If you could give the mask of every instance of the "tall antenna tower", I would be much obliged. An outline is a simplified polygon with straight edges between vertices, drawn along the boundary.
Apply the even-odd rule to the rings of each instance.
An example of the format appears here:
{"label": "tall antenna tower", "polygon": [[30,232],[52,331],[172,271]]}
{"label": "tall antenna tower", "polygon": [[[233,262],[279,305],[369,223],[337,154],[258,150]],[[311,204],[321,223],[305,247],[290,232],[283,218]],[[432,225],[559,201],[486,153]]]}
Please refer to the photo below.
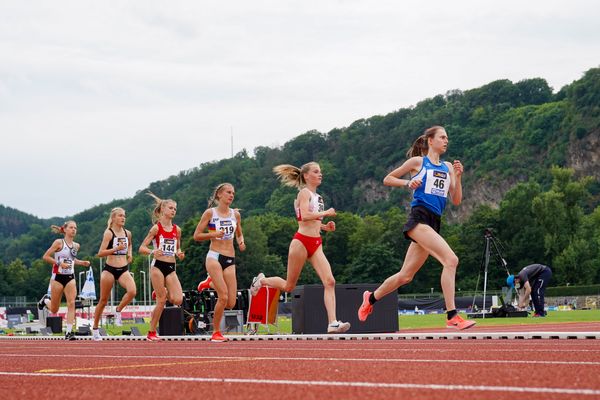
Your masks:
{"label": "tall antenna tower", "polygon": [[230,131],[231,147],[231,157],[232,159],[234,155],[233,150],[233,128],[232,126]]}

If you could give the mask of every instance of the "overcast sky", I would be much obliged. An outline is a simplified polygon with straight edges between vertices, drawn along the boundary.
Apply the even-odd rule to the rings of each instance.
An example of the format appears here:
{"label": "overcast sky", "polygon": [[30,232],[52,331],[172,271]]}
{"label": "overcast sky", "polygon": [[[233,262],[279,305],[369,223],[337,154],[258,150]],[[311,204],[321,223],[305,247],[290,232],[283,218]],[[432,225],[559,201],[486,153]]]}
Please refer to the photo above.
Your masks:
{"label": "overcast sky", "polygon": [[0,2],[0,129],[2,140],[0,162],[0,203],[41,217],[68,216],[113,199],[128,198],[151,183],[203,163],[230,157],[232,131],[234,153],[246,148],[251,154],[257,146],[280,146],[292,138],[311,129],[325,132],[377,114],[383,115],[453,89],[467,90],[500,79],[545,78],[555,90],[581,77],[584,71],[600,65],[600,1],[428,1],[424,2],[329,0],[207,1],[7,1]]}

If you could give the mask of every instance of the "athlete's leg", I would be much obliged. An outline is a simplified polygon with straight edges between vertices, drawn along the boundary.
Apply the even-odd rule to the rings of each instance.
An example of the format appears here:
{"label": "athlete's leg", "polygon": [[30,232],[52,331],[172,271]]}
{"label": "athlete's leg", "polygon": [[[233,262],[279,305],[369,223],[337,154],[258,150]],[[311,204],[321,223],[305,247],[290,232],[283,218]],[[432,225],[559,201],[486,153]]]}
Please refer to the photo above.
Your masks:
{"label": "athlete's leg", "polygon": [[435,258],[442,264],[443,268],[441,276],[441,284],[447,310],[455,310],[455,277],[459,259],[442,236],[437,233],[434,229],[427,225],[423,224],[419,224],[407,233],[409,236],[431,255]]}
{"label": "athlete's leg", "polygon": [[163,274],[158,267],[151,267],[150,276],[153,289],[156,295],[156,304],[151,314],[151,318],[149,330],[151,332],[155,332],[161,315],[166,303],[166,297],[165,280]]}
{"label": "athlete's leg", "polygon": [[136,285],[132,275],[128,270],[120,276],[118,281],[121,287],[123,287],[126,291],[122,298],[121,302],[119,304],[116,309],[117,312],[121,312],[135,297],[137,292]]}
{"label": "athlete's leg", "polygon": [[102,271],[100,279],[100,298],[96,306],[94,318],[93,329],[97,329],[103,312],[107,304],[108,298],[112,289],[114,282],[114,276],[110,272],[106,271]]}
{"label": "athlete's leg", "polygon": [[77,294],[77,290],[75,278],[67,283],[64,289],[64,293],[67,304],[67,318],[66,320],[67,324],[74,324],[75,320],[75,302]]}
{"label": "athlete's leg", "polygon": [[328,317],[328,322],[331,323],[337,321],[336,312],[335,281],[332,272],[330,264],[322,250],[322,245],[317,250],[311,257],[309,260],[323,284],[324,288],[324,302]]}
{"label": "athlete's leg", "polygon": [[409,247],[405,256],[404,262],[399,272],[389,277],[374,291],[374,295],[377,300],[381,299],[386,295],[397,290],[398,288],[411,282],[413,278],[423,265],[430,254],[425,249],[415,242],[411,242]]}
{"label": "athlete's leg", "polygon": [[267,286],[276,288],[284,292],[290,292],[294,289],[296,285],[303,267],[307,259],[307,252],[305,246],[298,239],[293,239],[290,244],[289,248],[286,280],[279,277],[262,278],[261,283],[262,286]]}
{"label": "athlete's leg", "polygon": [[63,285],[55,280],[51,280],[50,287],[51,285],[51,295],[50,304],[46,304],[50,313],[57,313],[59,309],[64,289]]}
{"label": "athlete's leg", "polygon": [[220,326],[224,310],[229,300],[229,294],[227,285],[225,281],[222,267],[216,258],[206,257],[206,268],[212,279],[212,282],[217,293],[217,301],[215,305],[213,317],[213,329],[215,332],[220,330]]}

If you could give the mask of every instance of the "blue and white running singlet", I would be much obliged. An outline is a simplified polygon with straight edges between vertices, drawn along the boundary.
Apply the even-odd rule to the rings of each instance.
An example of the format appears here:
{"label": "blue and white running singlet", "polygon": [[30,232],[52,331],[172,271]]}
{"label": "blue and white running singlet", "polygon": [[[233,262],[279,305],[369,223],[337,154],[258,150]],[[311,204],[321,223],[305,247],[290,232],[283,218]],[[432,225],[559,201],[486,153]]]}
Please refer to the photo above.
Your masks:
{"label": "blue and white running singlet", "polygon": [[424,206],[436,215],[441,216],[445,208],[449,189],[451,181],[451,176],[448,166],[442,160],[440,165],[433,164],[426,155],[424,156],[422,167],[418,174],[411,178],[411,180],[418,179],[422,179],[422,185],[415,190],[413,194],[413,200],[410,207],[420,206]]}

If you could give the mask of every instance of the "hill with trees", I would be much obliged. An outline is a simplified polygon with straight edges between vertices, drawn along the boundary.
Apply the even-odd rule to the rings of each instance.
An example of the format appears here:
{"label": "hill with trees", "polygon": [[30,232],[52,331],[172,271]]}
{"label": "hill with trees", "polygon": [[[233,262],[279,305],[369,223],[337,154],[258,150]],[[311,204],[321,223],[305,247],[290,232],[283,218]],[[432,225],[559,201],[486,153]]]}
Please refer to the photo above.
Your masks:
{"label": "hill with trees", "polygon": [[[277,148],[257,147],[251,156],[245,149],[229,159],[207,163],[151,184],[131,198],[117,200],[88,209],[69,217],[77,221],[81,255],[98,265],[96,255],[111,207],[122,206],[127,212],[127,228],[133,231],[135,249],[149,229],[152,199],[145,193],[149,190],[163,198],[173,198],[179,205],[175,222],[183,228],[183,243],[186,259],[177,266],[183,288],[192,288],[204,274],[204,260],[208,244],[193,242],[192,233],[214,187],[223,182],[231,182],[236,188],[235,206],[241,209],[248,251],[239,254],[238,280],[240,287],[246,286],[257,272],[285,274],[288,244],[296,228],[292,206],[296,191],[279,185],[272,172],[273,166],[284,163],[300,165],[312,160],[319,161],[325,178],[320,189],[327,205],[338,209],[337,232],[324,234],[324,246],[338,282],[379,282],[399,268],[408,244],[400,233],[409,207],[410,192],[383,186],[382,179],[392,169],[405,160],[405,152],[423,129],[433,125],[444,125],[451,140],[446,160],[459,159],[465,164],[463,205],[448,209],[443,232],[460,258],[457,288],[474,290],[483,247],[483,229],[490,227],[505,246],[505,255],[513,272],[530,262],[548,263],[555,269],[555,284],[588,284],[600,282],[600,211],[598,204],[600,189],[600,68],[592,68],[580,79],[554,93],[545,80],[537,78],[520,81],[498,80],[478,88],[464,91],[454,90],[382,116],[374,116],[328,132],[308,131]],[[11,208],[0,206],[0,244],[4,250],[0,263],[0,295],[26,295],[35,298],[46,291],[50,267],[39,259],[55,237],[48,225],[63,221],[39,219]],[[414,282],[401,290],[417,292],[439,287],[440,265],[430,259]],[[300,283],[317,282],[313,270],[306,268]],[[146,257],[136,256],[131,269],[135,272],[148,263]],[[503,272],[496,268],[490,277],[500,285]]]}

